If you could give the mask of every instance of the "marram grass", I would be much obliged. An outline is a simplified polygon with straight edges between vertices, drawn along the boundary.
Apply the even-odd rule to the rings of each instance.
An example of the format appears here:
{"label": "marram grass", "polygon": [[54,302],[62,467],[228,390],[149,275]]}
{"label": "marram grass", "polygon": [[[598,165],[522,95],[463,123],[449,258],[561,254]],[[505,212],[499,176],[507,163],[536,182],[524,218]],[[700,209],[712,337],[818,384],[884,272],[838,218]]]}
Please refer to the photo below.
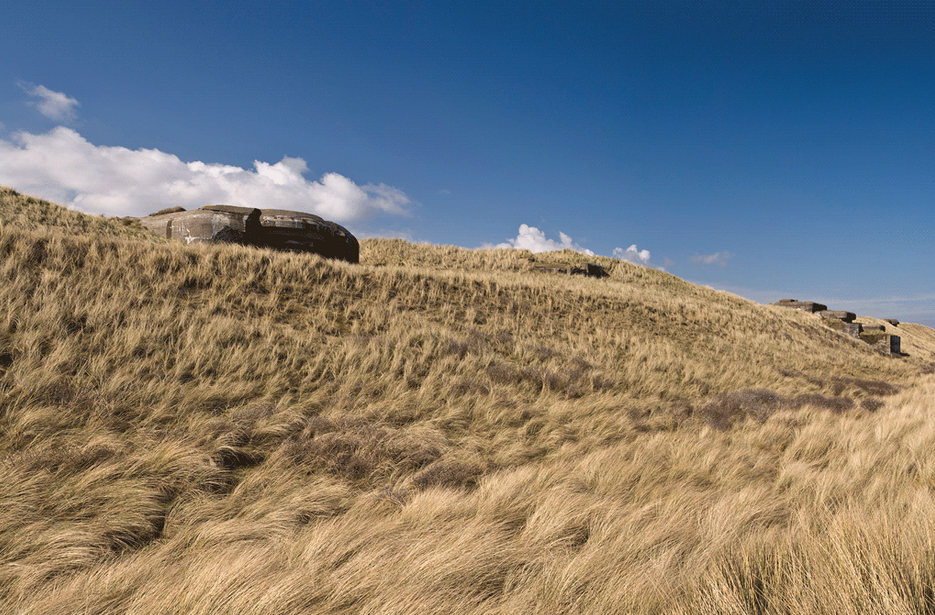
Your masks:
{"label": "marram grass", "polygon": [[[603,281],[530,271],[517,250],[475,251],[386,240],[363,240],[360,265],[234,246],[190,246],[148,239],[120,221],[84,217],[5,191],[0,205],[0,613],[935,613],[935,374],[935,331],[907,323],[896,328],[908,357],[893,359],[822,325],[817,316],[763,306],[624,262],[600,259],[611,276]],[[582,256],[555,252],[548,259],[573,264]]]}

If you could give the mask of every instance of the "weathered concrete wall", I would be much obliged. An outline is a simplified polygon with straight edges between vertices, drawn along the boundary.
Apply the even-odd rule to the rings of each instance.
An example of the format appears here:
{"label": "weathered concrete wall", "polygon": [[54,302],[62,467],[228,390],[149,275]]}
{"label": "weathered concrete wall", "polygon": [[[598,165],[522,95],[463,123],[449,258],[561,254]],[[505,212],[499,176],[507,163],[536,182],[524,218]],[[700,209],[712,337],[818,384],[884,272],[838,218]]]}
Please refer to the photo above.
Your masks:
{"label": "weathered concrete wall", "polygon": [[335,258],[355,263],[359,262],[359,244],[356,238],[345,228],[333,222],[327,221],[313,214],[283,210],[261,210],[260,222],[263,230],[263,236],[266,246],[277,249],[317,253],[329,258]]}
{"label": "weathered concrete wall", "polygon": [[799,301],[792,299],[783,299],[779,301],[769,304],[770,305],[789,308],[812,313],[819,312],[827,310],[827,306],[811,301]]}
{"label": "weathered concrete wall", "polygon": [[865,332],[860,335],[861,339],[875,348],[889,355],[901,355],[900,337],[898,336],[876,331],[872,332]]}
{"label": "weathered concrete wall", "polygon": [[140,219],[140,223],[146,228],[166,237],[183,241],[189,244],[221,241],[236,242],[245,238],[248,225],[254,230],[258,225],[261,213],[259,209],[228,206],[209,206],[193,211],[178,211],[148,216]]}
{"label": "weathered concrete wall", "polygon": [[859,339],[862,331],[862,326],[860,323],[856,323],[843,321],[840,330],[847,335]]}
{"label": "weathered concrete wall", "polygon": [[856,314],[848,311],[830,310],[826,310],[818,312],[821,317],[826,319],[831,318],[839,319],[848,323],[853,322],[856,318]]}
{"label": "weathered concrete wall", "polygon": [[264,210],[224,205],[211,205],[192,211],[172,211],[168,213],[153,215],[139,219],[142,225],[152,231],[171,239],[176,239],[191,243],[222,242],[237,243],[289,251],[314,253],[355,263],[359,262],[359,244],[356,238],[344,227],[311,214],[284,210]]}
{"label": "weathered concrete wall", "polygon": [[571,275],[583,275],[589,277],[594,277],[599,278],[608,277],[609,275],[601,265],[593,263],[582,263],[577,266],[560,267],[535,265],[534,269],[541,272],[566,274]]}
{"label": "weathered concrete wall", "polygon": [[[900,337],[893,335],[889,335],[889,354],[901,354]],[[882,340],[880,341],[884,343],[884,351],[885,349],[885,342]]]}

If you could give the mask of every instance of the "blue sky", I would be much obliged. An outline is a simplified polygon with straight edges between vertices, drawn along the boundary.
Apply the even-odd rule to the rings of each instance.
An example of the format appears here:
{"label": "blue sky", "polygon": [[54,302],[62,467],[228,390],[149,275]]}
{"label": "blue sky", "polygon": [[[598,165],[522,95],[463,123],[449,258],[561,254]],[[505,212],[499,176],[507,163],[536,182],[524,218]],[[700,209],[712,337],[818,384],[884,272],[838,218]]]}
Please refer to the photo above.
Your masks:
{"label": "blue sky", "polygon": [[503,244],[541,248],[565,245],[660,267],[683,278],[765,302],[786,298],[818,300],[832,307],[935,326],[935,35],[935,2],[914,0],[737,1],[499,2],[52,2],[5,2],[0,30],[0,184],[106,215],[143,214],[174,203],[194,207],[212,202],[309,210],[343,223],[360,236],[385,235],[469,247]]}

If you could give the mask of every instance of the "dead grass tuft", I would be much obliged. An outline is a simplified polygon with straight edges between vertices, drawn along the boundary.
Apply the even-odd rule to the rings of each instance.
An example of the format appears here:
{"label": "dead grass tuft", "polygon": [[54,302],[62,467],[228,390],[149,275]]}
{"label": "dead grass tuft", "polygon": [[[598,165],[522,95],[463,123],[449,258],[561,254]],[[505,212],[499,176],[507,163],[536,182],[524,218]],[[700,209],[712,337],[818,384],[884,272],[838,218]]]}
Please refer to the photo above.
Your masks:
{"label": "dead grass tuft", "polygon": [[[698,410],[697,415],[703,418],[713,427],[724,430],[749,418],[762,423],[780,411],[797,410],[806,407],[840,413],[851,409],[855,406],[853,398],[828,396],[817,393],[808,393],[787,397],[779,395],[772,391],[764,389],[750,389],[719,396]],[[859,388],[866,391],[877,391],[885,395],[895,394],[895,388],[885,383],[869,382],[863,381]],[[859,407],[869,411],[875,411],[885,404],[877,398],[864,398]],[[676,415],[686,413],[676,408]]]}
{"label": "dead grass tuft", "polygon": [[156,212],[148,215],[153,216],[166,214],[173,213],[177,213],[186,211],[184,207],[178,206],[174,206],[176,207],[171,207],[162,209]]}
{"label": "dead grass tuft", "polygon": [[435,443],[418,440],[404,431],[353,420],[328,421],[314,416],[300,435],[290,438],[282,444],[281,454],[295,464],[312,472],[322,469],[330,473],[355,480],[366,479],[375,480],[410,474],[435,461],[442,453]]}
{"label": "dead grass tuft", "polygon": [[481,464],[455,460],[453,461],[444,460],[434,463],[413,476],[412,482],[415,487],[421,490],[433,487],[475,487],[479,478],[486,471]]}
{"label": "dead grass tuft", "polygon": [[750,418],[762,422],[783,408],[788,402],[774,392],[766,389],[748,389],[728,394],[719,396],[713,401],[698,410],[698,415],[704,419],[713,427],[720,429],[726,429],[730,427],[736,422]]}
{"label": "dead grass tuft", "polygon": [[849,388],[854,388],[866,394],[876,396],[882,396],[893,395],[899,391],[899,386],[879,380],[872,380],[849,377],[836,377],[831,380],[834,382],[833,389],[835,395],[839,395]]}

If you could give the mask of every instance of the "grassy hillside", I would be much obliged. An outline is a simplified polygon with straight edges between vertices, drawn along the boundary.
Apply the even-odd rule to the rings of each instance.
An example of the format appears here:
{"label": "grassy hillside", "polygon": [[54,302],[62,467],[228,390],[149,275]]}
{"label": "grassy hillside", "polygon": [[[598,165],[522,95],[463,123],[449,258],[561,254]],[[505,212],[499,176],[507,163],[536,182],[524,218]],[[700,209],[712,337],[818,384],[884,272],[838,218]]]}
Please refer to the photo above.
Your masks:
{"label": "grassy hillside", "polygon": [[[124,235],[120,222],[68,217],[73,213],[7,191],[0,203],[0,466],[0,613],[518,613],[541,612],[855,613],[932,612],[935,574],[935,428],[929,417],[935,386],[935,330],[901,323],[903,358],[889,358],[824,326],[817,316],[763,306],[624,262],[601,258],[611,277],[599,280],[530,271],[517,250],[474,251],[385,240],[362,241],[361,266],[236,246],[191,246]],[[538,257],[577,263],[573,252]]]}
{"label": "grassy hillside", "polygon": [[41,231],[57,230],[62,232],[82,234],[93,233],[99,236],[114,237],[129,237],[149,241],[160,241],[160,239],[146,230],[131,218],[104,218],[66,209],[60,205],[38,198],[20,194],[12,189],[0,185],[0,230],[7,228]]}

